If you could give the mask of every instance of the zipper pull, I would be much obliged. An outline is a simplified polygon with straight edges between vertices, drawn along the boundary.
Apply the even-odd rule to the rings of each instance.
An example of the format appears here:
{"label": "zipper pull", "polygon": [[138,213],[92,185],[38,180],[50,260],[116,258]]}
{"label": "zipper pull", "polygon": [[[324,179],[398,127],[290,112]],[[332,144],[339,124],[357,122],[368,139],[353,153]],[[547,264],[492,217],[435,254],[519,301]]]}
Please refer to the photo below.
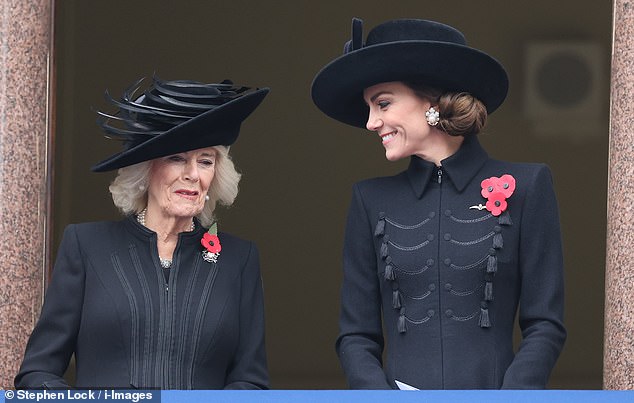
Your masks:
{"label": "zipper pull", "polygon": [[438,177],[437,178],[438,184],[441,184],[442,182],[442,168],[439,168],[437,172]]}

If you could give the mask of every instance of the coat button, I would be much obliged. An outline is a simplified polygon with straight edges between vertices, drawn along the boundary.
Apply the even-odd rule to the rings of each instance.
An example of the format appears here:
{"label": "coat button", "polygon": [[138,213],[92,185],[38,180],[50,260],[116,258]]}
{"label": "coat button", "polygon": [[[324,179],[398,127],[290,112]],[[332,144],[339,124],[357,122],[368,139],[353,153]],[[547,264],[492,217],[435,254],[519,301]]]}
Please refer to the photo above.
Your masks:
{"label": "coat button", "polygon": [[429,217],[432,218],[434,218],[436,214],[434,211],[433,211],[429,213]]}
{"label": "coat button", "polygon": [[434,291],[436,289],[436,285],[432,283],[430,284],[429,284],[428,288],[430,291]]}
{"label": "coat button", "polygon": [[432,234],[428,234],[427,238],[429,242],[430,241],[433,241],[434,239],[434,235]]}
{"label": "coat button", "polygon": [[449,317],[453,316],[453,311],[451,309],[447,309],[445,312],[445,314],[448,318]]}
{"label": "coat button", "polygon": [[451,215],[451,210],[447,209],[448,210],[445,210],[444,214],[446,215],[444,216],[450,217]]}
{"label": "coat button", "polygon": [[430,309],[429,311],[428,309],[428,313],[427,311],[429,317],[433,317],[435,315],[435,311]]}
{"label": "coat button", "polygon": [[446,258],[445,260],[444,258],[444,263],[447,267],[448,266],[451,264],[451,260],[450,258]]}
{"label": "coat button", "polygon": [[451,235],[449,233],[445,233],[447,234],[444,234],[444,238],[446,241],[450,241],[451,239]]}
{"label": "coat button", "polygon": [[450,283],[446,283],[444,287],[446,289],[444,290],[450,291],[452,288],[452,284]]}
{"label": "coat button", "polygon": [[433,266],[435,262],[434,263],[434,259],[428,259],[426,263],[428,264],[426,265],[430,267]]}

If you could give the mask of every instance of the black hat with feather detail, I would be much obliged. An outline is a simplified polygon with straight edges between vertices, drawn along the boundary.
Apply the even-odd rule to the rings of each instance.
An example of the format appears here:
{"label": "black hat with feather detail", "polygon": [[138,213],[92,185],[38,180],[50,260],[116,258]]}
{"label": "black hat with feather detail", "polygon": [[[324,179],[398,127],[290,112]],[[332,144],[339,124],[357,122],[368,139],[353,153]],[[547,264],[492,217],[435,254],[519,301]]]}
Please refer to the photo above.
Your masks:
{"label": "black hat with feather detail", "polygon": [[139,80],[125,90],[120,100],[114,100],[106,90],[105,98],[119,108],[116,113],[110,114],[99,111],[98,123],[105,132],[107,138],[122,140],[126,149],[92,166],[92,172],[104,172],[169,155],[217,145],[229,146],[235,142],[239,134],[241,124],[256,108],[268,93],[268,88],[252,89],[248,87],[236,86],[229,80],[218,83],[207,84],[185,80],[163,81],[154,76],[151,84],[141,92],[144,79]]}

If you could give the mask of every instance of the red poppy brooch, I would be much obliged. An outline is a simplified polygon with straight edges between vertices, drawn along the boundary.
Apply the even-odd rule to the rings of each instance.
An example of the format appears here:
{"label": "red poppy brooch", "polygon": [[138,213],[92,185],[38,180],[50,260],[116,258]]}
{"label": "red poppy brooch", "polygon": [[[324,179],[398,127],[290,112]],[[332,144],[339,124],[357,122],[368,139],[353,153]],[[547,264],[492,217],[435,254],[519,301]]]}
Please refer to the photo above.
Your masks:
{"label": "red poppy brooch", "polygon": [[221,249],[221,245],[219,239],[217,235],[217,223],[214,222],[209,229],[203,236],[201,243],[204,248],[202,255],[203,259],[208,262],[216,263],[220,253]]}
{"label": "red poppy brooch", "polygon": [[516,186],[516,182],[514,176],[507,174],[505,174],[500,177],[492,177],[485,179],[481,182],[481,195],[487,199],[486,205],[473,206],[472,208],[484,209],[485,207],[494,216],[499,216],[507,209],[508,205],[506,200],[513,194]]}

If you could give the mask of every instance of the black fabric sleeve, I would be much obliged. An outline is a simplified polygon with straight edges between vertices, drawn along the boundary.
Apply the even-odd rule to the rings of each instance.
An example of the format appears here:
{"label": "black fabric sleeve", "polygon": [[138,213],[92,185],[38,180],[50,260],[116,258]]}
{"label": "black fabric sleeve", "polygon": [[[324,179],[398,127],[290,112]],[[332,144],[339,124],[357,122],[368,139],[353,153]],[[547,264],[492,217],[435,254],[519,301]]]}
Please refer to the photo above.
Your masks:
{"label": "black fabric sleeve", "polygon": [[14,382],[16,388],[41,389],[70,388],[63,377],[75,347],[79,327],[84,296],[85,273],[75,227],[71,225],[65,229],[50,283],[47,290],[40,317],[33,331],[27,344],[23,361]]}
{"label": "black fabric sleeve", "polygon": [[269,384],[265,344],[265,328],[263,290],[259,261],[259,254],[256,245],[251,242],[247,260],[241,276],[241,282],[239,344],[233,363],[227,374],[225,389],[269,389]]}
{"label": "black fabric sleeve", "polygon": [[354,185],[352,201],[349,209],[345,234],[343,257],[343,283],[341,293],[340,334],[336,342],[336,349],[350,387],[354,389],[391,389],[382,367],[382,355],[384,344],[381,315],[381,297],[377,272],[376,254],[373,239],[373,230],[363,203],[362,195],[358,185]]}
{"label": "black fabric sleeve", "polygon": [[517,354],[505,374],[502,389],[541,389],[545,388],[552,369],[560,353],[566,338],[566,331],[563,324],[564,292],[563,258],[558,208],[550,171],[545,165],[540,165],[526,196],[521,225],[519,258],[521,278],[521,290],[519,312],[519,324],[523,335]]}

